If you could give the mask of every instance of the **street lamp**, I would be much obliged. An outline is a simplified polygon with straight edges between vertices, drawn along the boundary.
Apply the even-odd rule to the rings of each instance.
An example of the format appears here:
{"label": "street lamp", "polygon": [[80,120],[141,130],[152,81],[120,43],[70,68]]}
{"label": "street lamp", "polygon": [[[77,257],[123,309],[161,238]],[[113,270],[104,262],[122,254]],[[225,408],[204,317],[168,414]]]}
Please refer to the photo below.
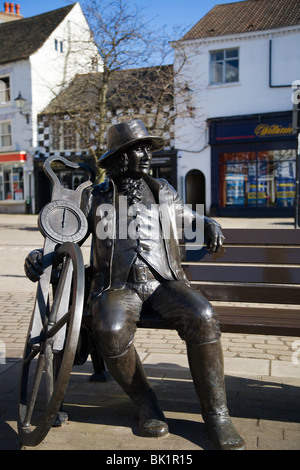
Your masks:
{"label": "street lamp", "polygon": [[20,114],[26,117],[27,125],[29,122],[29,117],[30,117],[29,113],[25,113],[23,112],[27,101],[22,95],[20,91],[16,99],[14,100],[16,104]]}

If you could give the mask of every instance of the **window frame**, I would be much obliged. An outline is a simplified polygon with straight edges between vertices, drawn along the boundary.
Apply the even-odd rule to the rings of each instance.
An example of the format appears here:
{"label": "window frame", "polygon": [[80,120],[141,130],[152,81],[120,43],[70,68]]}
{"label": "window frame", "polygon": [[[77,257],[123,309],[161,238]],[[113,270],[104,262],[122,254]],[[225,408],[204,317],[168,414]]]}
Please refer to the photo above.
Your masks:
{"label": "window frame", "polygon": [[1,89],[0,92],[0,106],[4,106],[10,104],[11,102],[11,83],[10,76],[8,75],[0,75],[0,81],[4,81],[6,78],[8,81],[8,85],[4,90],[4,94],[6,95],[7,93],[8,97],[8,100],[2,101],[1,98]]}
{"label": "window frame", "polygon": [[[223,85],[234,84],[239,83],[240,69],[240,47],[232,47],[234,48],[229,48],[213,50],[209,50],[209,85]],[[237,70],[237,80],[226,81],[226,64],[232,61],[237,61],[238,65]],[[217,64],[222,65],[222,81],[213,81],[213,65]],[[223,58],[221,59],[212,60],[212,55],[217,53],[223,53]],[[226,51],[233,51],[237,50],[237,55],[230,57],[226,57]]]}
{"label": "window frame", "polygon": [[87,142],[87,137],[90,133],[88,126],[82,126],[82,132],[84,136],[76,129],[75,123],[70,120],[66,120],[60,119],[58,120],[54,119],[50,124],[50,133],[51,137],[50,142],[50,150],[56,152],[81,152],[87,150],[87,145],[82,145]]}
{"label": "window frame", "polygon": [[[2,121],[0,121],[0,150],[4,150],[11,149],[12,147],[12,133],[13,135],[12,128],[12,122],[8,120]],[[3,133],[2,128],[2,127],[4,124],[8,124],[10,127],[10,133],[6,134]],[[9,136],[10,138],[10,144],[8,145],[3,145],[3,139]]]}

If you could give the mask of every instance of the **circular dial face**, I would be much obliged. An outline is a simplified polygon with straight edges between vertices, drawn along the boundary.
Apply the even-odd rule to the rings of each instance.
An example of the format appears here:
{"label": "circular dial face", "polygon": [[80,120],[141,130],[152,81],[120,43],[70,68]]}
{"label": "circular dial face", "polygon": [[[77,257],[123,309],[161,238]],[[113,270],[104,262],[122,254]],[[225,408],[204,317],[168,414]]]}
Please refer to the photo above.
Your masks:
{"label": "circular dial face", "polygon": [[43,235],[58,243],[63,243],[68,241],[76,243],[83,239],[87,232],[88,226],[86,217],[80,209],[68,201],[60,200],[52,201],[44,207],[40,213],[39,218],[39,226]]}

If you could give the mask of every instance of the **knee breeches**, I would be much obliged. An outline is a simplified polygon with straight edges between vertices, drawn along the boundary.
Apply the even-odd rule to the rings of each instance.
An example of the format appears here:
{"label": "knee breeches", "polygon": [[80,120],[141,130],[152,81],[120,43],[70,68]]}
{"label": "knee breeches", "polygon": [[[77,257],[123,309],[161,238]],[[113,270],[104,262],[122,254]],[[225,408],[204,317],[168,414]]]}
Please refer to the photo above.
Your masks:
{"label": "knee breeches", "polygon": [[123,355],[128,349],[132,343],[143,304],[166,320],[176,329],[183,340],[192,345],[213,342],[220,338],[220,328],[216,313],[209,302],[196,291],[181,282],[173,281],[165,281],[144,301],[138,293],[132,286],[117,290],[108,290],[99,295],[92,304],[92,322],[93,330],[99,352],[104,357],[117,357]]}

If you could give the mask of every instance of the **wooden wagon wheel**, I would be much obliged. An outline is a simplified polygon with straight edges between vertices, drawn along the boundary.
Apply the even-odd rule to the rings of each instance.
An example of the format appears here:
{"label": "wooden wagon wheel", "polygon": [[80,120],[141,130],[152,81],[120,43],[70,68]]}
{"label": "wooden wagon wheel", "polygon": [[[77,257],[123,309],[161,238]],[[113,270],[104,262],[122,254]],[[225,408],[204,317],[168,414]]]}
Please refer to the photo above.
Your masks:
{"label": "wooden wagon wheel", "polygon": [[[21,372],[19,398],[18,430],[22,445],[37,446],[45,437],[53,424],[62,403],[69,379],[74,360],[80,329],[84,298],[84,262],[80,248],[75,243],[67,242],[60,246],[56,253],[58,262],[62,263],[62,267],[55,293],[52,300],[45,301],[41,308],[41,304],[46,297],[37,294],[36,303],[33,313],[25,346]],[[37,326],[41,320],[42,327],[37,335]],[[56,371],[57,362],[59,365]]]}

